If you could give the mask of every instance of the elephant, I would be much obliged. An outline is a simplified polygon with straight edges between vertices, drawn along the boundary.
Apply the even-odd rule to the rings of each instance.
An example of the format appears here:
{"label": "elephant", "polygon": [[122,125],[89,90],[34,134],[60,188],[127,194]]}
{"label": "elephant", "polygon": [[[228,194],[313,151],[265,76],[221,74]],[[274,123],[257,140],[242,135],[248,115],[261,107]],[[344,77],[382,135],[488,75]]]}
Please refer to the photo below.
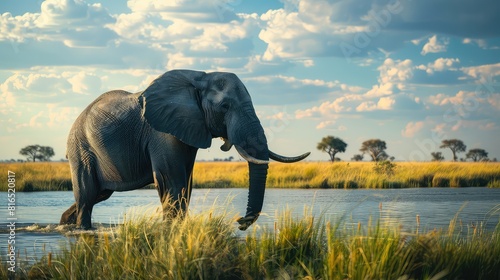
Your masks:
{"label": "elephant", "polygon": [[119,90],[106,92],[93,101],[78,117],[70,130],[67,143],[67,156],[70,166],[75,202],[61,215],[60,224],[76,224],[78,228],[88,229],[92,227],[91,218],[94,205],[109,198],[114,191],[128,191],[154,184],[160,198],[164,218],[185,214],[189,203],[193,181],[193,171],[197,150],[210,147],[213,138],[221,138],[225,143],[220,147],[224,152],[234,147],[248,163],[249,175],[249,188],[246,215],[237,220],[240,230],[245,230],[257,220],[262,209],[265,191],[269,159],[287,163],[299,161],[307,157],[309,153],[293,157],[281,156],[269,150],[263,128],[255,112],[251,98],[244,84],[233,72],[206,72],[180,69],[166,72],[158,77],[143,91],[135,93]]}

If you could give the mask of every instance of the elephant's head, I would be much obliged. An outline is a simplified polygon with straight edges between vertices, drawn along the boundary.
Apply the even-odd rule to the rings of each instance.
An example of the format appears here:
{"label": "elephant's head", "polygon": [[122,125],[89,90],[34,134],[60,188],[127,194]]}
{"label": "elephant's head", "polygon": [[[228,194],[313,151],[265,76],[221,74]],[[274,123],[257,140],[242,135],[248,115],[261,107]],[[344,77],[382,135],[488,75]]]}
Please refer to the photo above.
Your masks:
{"label": "elephant's head", "polygon": [[269,158],[283,162],[294,162],[304,159],[309,153],[296,157],[284,157],[269,151],[263,128],[256,114],[249,94],[245,86],[235,74],[220,72],[207,73],[198,71],[184,70],[172,70],[157,78],[140,96],[143,107],[143,114],[146,120],[155,130],[171,134],[188,145],[199,148],[208,148],[211,144],[211,138],[221,137],[225,142],[221,149],[227,152],[233,145],[241,156],[247,160],[249,165],[249,194],[246,215],[238,220],[240,224],[240,229],[245,230],[257,219],[262,208],[265,189]]}

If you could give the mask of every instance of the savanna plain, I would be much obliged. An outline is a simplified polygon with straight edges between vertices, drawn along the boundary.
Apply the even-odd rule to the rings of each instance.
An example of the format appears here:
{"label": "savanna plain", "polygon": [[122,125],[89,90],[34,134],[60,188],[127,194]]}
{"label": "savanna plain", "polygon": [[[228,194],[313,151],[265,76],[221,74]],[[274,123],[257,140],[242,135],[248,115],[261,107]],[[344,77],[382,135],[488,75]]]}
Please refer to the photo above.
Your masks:
{"label": "savanna plain", "polygon": [[[302,218],[295,217],[288,211],[278,212],[273,228],[252,226],[244,237],[238,234],[234,224],[235,215],[213,206],[212,210],[165,222],[157,213],[133,213],[121,224],[109,229],[100,229],[78,234],[66,249],[54,254],[50,253],[31,262],[21,263],[14,275],[8,271],[5,260],[0,267],[0,278],[31,279],[500,279],[500,220],[493,231],[478,227],[462,227],[454,218],[447,229],[427,231],[420,229],[408,233],[399,227],[387,226],[375,218],[366,224],[353,225],[341,218],[334,221],[311,215],[307,208]],[[344,189],[371,188],[446,187],[500,187],[500,163],[402,162],[391,163],[353,162],[306,162],[289,165],[274,163],[270,165],[267,183],[269,188],[340,188]],[[68,163],[16,163],[0,165],[2,169],[16,172],[16,191],[71,190]],[[248,187],[247,163],[199,162],[194,167],[194,188],[211,188]],[[2,192],[8,189],[2,183]]]}

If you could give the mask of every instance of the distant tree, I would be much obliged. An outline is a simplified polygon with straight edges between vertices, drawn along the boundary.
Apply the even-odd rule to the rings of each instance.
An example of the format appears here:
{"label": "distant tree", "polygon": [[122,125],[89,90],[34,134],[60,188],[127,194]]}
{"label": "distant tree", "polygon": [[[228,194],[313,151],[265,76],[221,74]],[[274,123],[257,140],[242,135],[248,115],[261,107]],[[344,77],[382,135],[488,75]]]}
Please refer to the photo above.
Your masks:
{"label": "distant tree", "polygon": [[351,159],[351,160],[356,161],[362,161],[363,159],[363,154],[355,154]]}
{"label": "distant tree", "polygon": [[379,139],[371,139],[363,142],[360,151],[364,153],[368,153],[371,157],[373,162],[374,161],[384,160],[389,157],[385,151],[386,147],[386,142]]}
{"label": "distant tree", "polygon": [[488,159],[488,153],[483,149],[471,149],[467,152],[466,157],[471,159],[475,162],[480,161],[484,161]]}
{"label": "distant tree", "polygon": [[441,144],[440,148],[448,148],[452,151],[453,157],[453,161],[457,161],[457,153],[464,152],[466,151],[466,146],[461,140],[455,139],[450,139],[446,140],[442,140],[442,146]]}
{"label": "distant tree", "polygon": [[433,152],[431,153],[432,159],[432,161],[440,161],[444,160],[444,157],[443,157],[441,152]]}
{"label": "distant tree", "polygon": [[50,161],[50,158],[55,155],[55,154],[52,147],[46,146],[34,145],[30,145],[21,149],[19,153],[27,157],[27,161],[30,161],[35,162],[36,160],[43,161]]}
{"label": "distant tree", "polygon": [[319,150],[328,153],[330,156],[331,163],[335,161],[335,155],[340,152],[345,152],[347,145],[342,139],[332,136],[328,136],[322,138],[321,142],[318,143],[317,148]]}

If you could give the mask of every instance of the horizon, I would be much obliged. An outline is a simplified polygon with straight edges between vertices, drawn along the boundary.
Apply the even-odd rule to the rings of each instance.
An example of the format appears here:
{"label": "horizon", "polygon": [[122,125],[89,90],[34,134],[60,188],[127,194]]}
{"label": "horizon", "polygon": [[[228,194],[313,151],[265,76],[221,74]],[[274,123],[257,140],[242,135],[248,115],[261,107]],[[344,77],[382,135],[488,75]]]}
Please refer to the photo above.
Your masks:
{"label": "horizon", "polygon": [[[387,153],[398,161],[431,161],[431,152],[441,152],[447,162],[452,160],[450,149],[439,149],[443,139],[461,139],[467,146],[467,150],[478,148],[486,150],[490,159],[500,158],[500,33],[499,2],[483,0],[479,2],[434,1],[374,1],[350,0],[339,2],[303,0],[243,1],[216,0],[194,4],[187,0],[176,1],[130,0],[126,2],[106,0],[31,0],[22,2],[9,0],[0,2],[0,110],[2,129],[0,133],[0,160],[25,158],[18,153],[23,147],[34,144],[53,147],[56,161],[65,157],[67,135],[75,119],[93,100],[106,91],[120,89],[136,92],[142,90],[156,77],[169,70],[182,68],[206,71],[224,71],[236,73],[248,89],[272,151],[289,156],[312,152],[306,161],[328,161],[328,155],[316,149],[317,142],[329,135],[341,138],[348,144],[346,152],[337,154],[344,162],[360,153],[361,143],[369,139],[381,139],[387,143]],[[214,139],[210,148],[198,151],[197,161],[209,161],[215,158],[241,158],[234,149],[226,153],[219,150],[222,140]]]}

